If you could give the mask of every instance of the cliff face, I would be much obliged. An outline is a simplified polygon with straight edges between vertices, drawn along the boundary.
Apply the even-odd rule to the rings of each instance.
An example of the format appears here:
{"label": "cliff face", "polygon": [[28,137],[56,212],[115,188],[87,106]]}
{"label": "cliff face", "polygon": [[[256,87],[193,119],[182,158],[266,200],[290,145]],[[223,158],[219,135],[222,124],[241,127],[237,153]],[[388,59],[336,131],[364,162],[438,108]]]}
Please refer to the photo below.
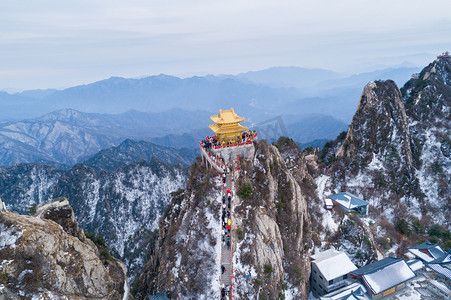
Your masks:
{"label": "cliff face", "polygon": [[406,161],[406,167],[411,170],[412,164],[412,160],[410,142],[410,135],[405,108],[402,99],[401,93],[393,81],[373,81],[366,85],[362,93],[357,109],[356,113],[350,126],[345,140],[336,153],[337,158],[344,156],[356,160],[356,167],[365,166],[365,163],[370,163],[373,158],[372,153],[384,155],[400,156],[400,158]]}
{"label": "cliff face", "polygon": [[360,99],[358,108],[344,140],[336,153],[337,162],[334,163],[331,174],[330,190],[337,192],[346,190],[361,196],[370,202],[371,206],[378,208],[385,213],[387,217],[392,218],[394,210],[409,207],[409,213],[420,215],[426,208],[419,205],[423,197],[420,189],[419,182],[415,175],[412,140],[408,120],[400,91],[392,81],[378,82],[370,82],[365,88]]}
{"label": "cliff face", "polygon": [[[311,246],[310,235],[310,219],[307,210],[307,203],[296,178],[290,171],[284,159],[277,148],[262,141],[257,143],[255,155],[253,161],[242,161],[242,171],[237,184],[238,196],[240,187],[249,182],[253,189],[252,195],[248,197],[242,196],[237,198],[234,214],[237,228],[242,234],[234,234],[236,249],[233,259],[234,266],[236,270],[234,291],[239,299],[256,299],[257,294],[262,298],[275,299],[283,295],[306,300],[308,292],[308,281],[310,273],[310,265],[308,255],[308,251]],[[302,163],[299,168],[306,165]]]}
{"label": "cliff face", "polygon": [[[235,179],[236,188],[232,192],[234,196],[232,206],[232,242],[234,253],[232,258],[234,274],[233,285],[233,294],[235,299],[256,299],[257,295],[274,299],[281,295],[290,295],[296,299],[303,299],[307,297],[310,268],[307,251],[311,247],[310,234],[310,221],[307,210],[307,204],[297,180],[290,172],[278,150],[262,141],[257,143],[254,157],[251,161],[242,160],[240,175],[236,174]],[[158,240],[150,250],[150,257],[135,289],[137,297],[142,298],[149,294],[157,294],[165,291],[173,299],[211,299],[220,295],[219,280],[220,276],[221,234],[221,194],[222,180],[198,162],[191,166],[190,178],[185,191],[176,193],[161,219]],[[252,186],[252,196],[238,196],[240,188],[243,184]]]}
{"label": "cliff face", "polygon": [[87,239],[76,223],[73,212],[66,199],[57,199],[56,201],[38,209],[38,217],[20,215],[13,212],[1,212],[0,217],[0,275],[0,297],[6,297],[6,299],[36,299],[40,297],[46,298],[71,299],[127,299],[128,289],[125,266],[121,262],[111,258],[107,252],[99,252],[94,243]]}
{"label": "cliff face", "polygon": [[173,198],[160,219],[159,226],[159,236],[156,242],[149,250],[150,259],[147,261],[143,275],[135,283],[136,296],[141,299],[150,294],[157,294],[165,291],[171,299],[208,299],[219,298],[220,292],[219,280],[220,276],[221,228],[221,194],[222,182],[211,169],[207,170],[199,160],[191,166],[190,177],[184,191],[179,191],[173,194]]}
{"label": "cliff face", "polygon": [[446,233],[451,227],[451,187],[449,183],[451,179],[451,84],[451,57],[437,59],[422,71],[418,79],[410,79],[400,91],[392,81],[371,81],[364,89],[356,113],[346,134],[327,144],[321,155],[327,167],[321,176],[317,173],[318,195],[321,199],[333,193],[348,191],[361,197],[370,203],[369,210],[372,221],[375,225],[371,227],[377,243],[382,251],[394,255],[403,255],[403,246],[410,246],[416,243],[415,239],[427,239],[428,228],[435,224],[445,233],[433,237],[438,242],[449,243]]}
{"label": "cliff face", "polygon": [[375,207],[384,211],[387,217],[393,220],[393,213],[404,219],[407,213],[419,219],[425,216],[433,217],[437,222],[449,227],[451,215],[449,209],[443,209],[451,204],[449,183],[451,179],[451,119],[450,115],[451,101],[451,58],[439,58],[422,71],[419,79],[411,79],[402,89],[402,93],[392,81],[369,83],[364,89],[358,108],[344,140],[336,153],[338,161],[334,166],[332,177],[332,188],[342,190],[347,189],[362,195]]}
{"label": "cliff face", "polygon": [[408,81],[402,89],[404,101],[408,118],[413,147],[412,147],[415,169],[415,174],[418,179],[421,191],[424,195],[424,202],[428,205],[434,216],[440,216],[440,221],[444,221],[450,228],[451,213],[448,209],[446,214],[442,214],[443,208],[451,206],[451,166],[451,57],[440,57],[421,71],[419,78]]}

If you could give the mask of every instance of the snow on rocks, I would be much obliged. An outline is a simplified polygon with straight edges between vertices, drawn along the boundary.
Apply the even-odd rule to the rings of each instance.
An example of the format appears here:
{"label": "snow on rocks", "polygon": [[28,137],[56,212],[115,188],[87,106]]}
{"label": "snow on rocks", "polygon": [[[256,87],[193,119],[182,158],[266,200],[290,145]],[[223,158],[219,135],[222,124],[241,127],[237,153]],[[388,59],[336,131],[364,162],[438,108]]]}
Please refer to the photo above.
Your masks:
{"label": "snow on rocks", "polygon": [[[16,248],[16,243],[21,236],[22,236],[23,232],[22,230],[16,227],[7,227],[2,223],[0,223],[0,250],[5,248],[8,247],[12,249]],[[3,266],[3,261],[2,264]]]}

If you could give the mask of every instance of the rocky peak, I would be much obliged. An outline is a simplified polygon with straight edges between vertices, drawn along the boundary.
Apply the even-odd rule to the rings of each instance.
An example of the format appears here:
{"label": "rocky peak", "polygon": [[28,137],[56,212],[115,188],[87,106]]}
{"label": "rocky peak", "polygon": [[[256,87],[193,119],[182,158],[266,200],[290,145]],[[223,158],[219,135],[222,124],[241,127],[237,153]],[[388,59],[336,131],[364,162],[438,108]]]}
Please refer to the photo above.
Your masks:
{"label": "rocky peak", "polygon": [[441,56],[443,57],[438,57],[435,61],[423,70],[420,76],[421,80],[428,80],[439,81],[446,85],[451,86],[451,56]]}
{"label": "rocky peak", "polygon": [[51,220],[62,226],[63,230],[69,234],[80,239],[81,241],[85,241],[85,236],[82,229],[80,229],[76,220],[74,212],[68,201],[66,197],[60,197],[39,205],[36,210],[36,215],[38,218]]}
{"label": "rocky peak", "polygon": [[434,125],[444,122],[450,122],[451,90],[451,57],[440,57],[422,70],[418,78],[413,78],[407,82],[401,90],[403,95],[403,100],[407,110],[407,114],[412,121],[432,123]]}
{"label": "rocky peak", "polygon": [[[237,267],[236,276],[236,294],[243,299],[251,298],[260,292],[260,298],[265,296],[269,299],[276,299],[283,295],[288,298],[297,299],[306,299],[308,292],[308,279],[310,272],[310,265],[308,255],[311,244],[310,233],[311,227],[306,198],[300,184],[305,177],[306,166],[298,148],[291,139],[281,140],[275,145],[269,145],[263,141],[257,143],[253,161],[243,161],[242,166],[243,171],[238,179],[236,188],[237,193],[245,183],[250,183],[254,190],[250,197],[237,197],[235,212],[237,226],[242,232],[242,237],[238,237],[235,242],[237,246],[234,256],[234,263]],[[246,279],[245,274],[251,274],[252,280]]]}
{"label": "rocky peak", "polygon": [[[409,237],[410,229],[419,224],[425,228],[437,225],[449,229],[451,219],[449,210],[451,187],[449,183],[451,179],[451,118],[450,114],[451,98],[450,74],[451,68],[451,59],[447,57],[440,57],[423,69],[419,76],[411,79],[399,90],[392,81],[373,81],[365,86],[355,115],[344,139],[340,136],[332,143],[333,147],[325,147],[321,156],[323,160],[320,164],[323,169],[321,175],[316,178],[319,196],[323,197],[340,192],[348,191],[369,202],[369,217],[373,225],[366,223],[372,232],[365,233],[371,243],[373,239],[382,253],[392,255],[402,255],[405,245],[413,245],[420,237]],[[343,229],[331,223],[327,226],[338,232]],[[410,227],[407,232],[399,229],[400,223]],[[424,230],[415,229],[415,234],[424,234]],[[330,154],[334,151],[336,156],[332,159]],[[391,238],[388,243],[387,236]],[[445,237],[442,242],[447,242]]]}
{"label": "rocky peak", "polygon": [[405,159],[407,168],[412,168],[412,158],[410,150],[410,135],[406,112],[402,99],[401,92],[393,81],[389,80],[385,81],[373,81],[367,84],[364,89],[361,96],[356,113],[348,130],[346,138],[336,154],[337,157],[343,157],[356,158],[359,164],[366,164],[370,163],[373,157],[373,153],[377,154],[397,156],[401,156]]}
{"label": "rocky peak", "polygon": [[[61,199],[45,204],[36,211],[40,217],[21,215],[14,212],[4,212],[0,213],[0,280],[0,299],[15,299],[128,299],[128,286],[125,267],[123,263],[109,256],[107,252],[99,252],[95,245],[90,241],[85,241],[83,232],[75,230],[78,226],[73,218],[73,212],[65,199]],[[74,236],[65,231],[65,229],[78,235]],[[44,217],[50,217],[60,223],[48,219]]]}

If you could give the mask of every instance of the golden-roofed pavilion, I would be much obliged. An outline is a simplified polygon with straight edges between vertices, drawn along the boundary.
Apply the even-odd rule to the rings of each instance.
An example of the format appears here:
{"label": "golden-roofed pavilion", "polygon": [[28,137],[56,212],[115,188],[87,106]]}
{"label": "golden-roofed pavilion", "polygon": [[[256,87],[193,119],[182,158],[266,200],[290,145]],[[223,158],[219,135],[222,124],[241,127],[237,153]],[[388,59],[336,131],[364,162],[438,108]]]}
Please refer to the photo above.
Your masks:
{"label": "golden-roofed pavilion", "polygon": [[248,130],[248,128],[241,125],[238,123],[245,121],[245,118],[239,116],[235,113],[233,107],[229,110],[219,110],[219,114],[216,116],[211,116],[210,119],[216,124],[209,125],[209,127],[215,134],[217,138],[220,145],[232,144],[241,142],[243,132]]}

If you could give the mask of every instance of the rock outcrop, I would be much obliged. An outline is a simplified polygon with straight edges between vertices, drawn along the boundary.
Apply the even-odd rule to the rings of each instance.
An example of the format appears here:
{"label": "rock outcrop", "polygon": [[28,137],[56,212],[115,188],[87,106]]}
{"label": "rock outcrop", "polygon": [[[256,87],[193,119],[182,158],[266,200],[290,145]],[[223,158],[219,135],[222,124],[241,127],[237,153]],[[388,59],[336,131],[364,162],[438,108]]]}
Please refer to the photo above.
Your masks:
{"label": "rock outcrop", "polygon": [[[233,286],[233,294],[235,299],[256,299],[257,295],[275,300],[279,295],[290,295],[295,299],[306,299],[308,292],[308,280],[310,273],[308,251],[311,247],[310,234],[310,219],[307,210],[307,204],[297,181],[286,165],[277,148],[262,141],[255,144],[255,155],[251,161],[242,159],[240,175],[236,174],[232,213],[232,247],[234,251],[232,259],[234,273]],[[219,280],[220,276],[221,234],[221,194],[222,182],[212,169],[208,170],[198,162],[192,165],[190,176],[186,189],[175,194],[171,203],[160,220],[159,239],[150,250],[150,256],[143,274],[137,281],[135,288],[136,296],[141,299],[150,294],[155,295],[164,292],[173,299],[212,299],[220,296]],[[239,187],[245,183],[252,185],[252,197],[239,196]]]}
{"label": "rock outcrop", "polygon": [[222,182],[217,176],[213,169],[207,169],[199,159],[191,166],[189,179],[185,190],[180,190],[173,194],[173,198],[160,219],[159,226],[159,237],[149,249],[149,256],[142,276],[136,280],[134,287],[135,296],[140,299],[144,299],[148,295],[155,295],[165,292],[172,299],[210,299],[219,298],[220,294],[219,280],[220,276],[221,226],[221,194]]}
{"label": "rock outcrop", "polygon": [[[234,235],[236,247],[233,260],[235,270],[236,268],[234,294],[239,299],[255,299],[258,294],[261,298],[274,299],[284,296],[295,299],[307,299],[308,291],[308,282],[310,273],[309,251],[311,247],[310,232],[310,219],[307,207],[307,203],[297,179],[301,180],[305,163],[301,163],[293,175],[279,151],[276,147],[262,141],[257,143],[254,159],[250,161],[242,161],[242,172],[238,179],[236,190],[238,194],[234,215],[236,222],[236,230],[240,233]],[[240,195],[240,187],[250,183],[253,191],[251,196]]]}
{"label": "rock outcrop", "polygon": [[73,212],[66,199],[61,198],[37,208],[37,216],[20,215],[14,212],[1,212],[0,217],[0,299],[36,299],[40,297],[44,299],[127,299],[129,291],[126,274],[126,269],[123,263],[109,256],[106,250],[99,251],[95,244],[85,237],[84,233],[78,227]]}

